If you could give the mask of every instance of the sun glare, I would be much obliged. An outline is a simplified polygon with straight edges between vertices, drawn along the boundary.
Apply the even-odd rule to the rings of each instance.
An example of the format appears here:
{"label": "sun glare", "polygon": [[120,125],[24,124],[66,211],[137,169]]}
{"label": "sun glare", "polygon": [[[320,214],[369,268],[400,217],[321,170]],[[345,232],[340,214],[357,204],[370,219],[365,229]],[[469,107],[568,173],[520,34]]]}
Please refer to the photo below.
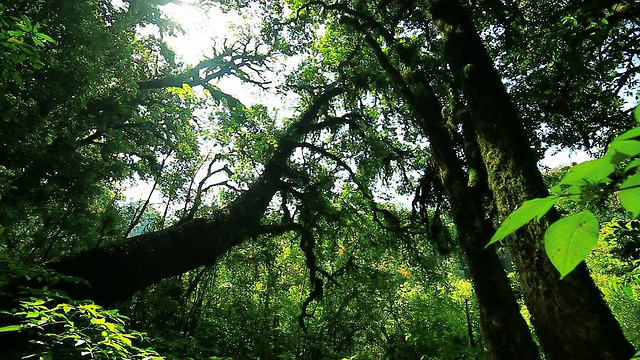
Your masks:
{"label": "sun glare", "polygon": [[180,34],[173,38],[165,39],[170,46],[175,50],[177,55],[186,63],[194,65],[206,57],[212,55],[212,50],[216,43],[220,43],[224,38],[232,36],[229,27],[232,15],[223,14],[221,10],[216,7],[211,7],[206,9],[199,7],[192,2],[183,1],[182,4],[170,3],[159,8],[167,15],[167,17],[181,26],[184,30],[185,34]]}

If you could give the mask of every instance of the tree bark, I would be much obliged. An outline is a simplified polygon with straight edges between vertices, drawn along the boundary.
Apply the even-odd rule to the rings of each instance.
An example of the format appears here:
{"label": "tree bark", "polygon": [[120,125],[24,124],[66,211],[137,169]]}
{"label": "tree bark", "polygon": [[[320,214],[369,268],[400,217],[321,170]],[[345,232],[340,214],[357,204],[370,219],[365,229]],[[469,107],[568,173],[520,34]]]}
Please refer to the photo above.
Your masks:
{"label": "tree bark", "polygon": [[91,249],[47,264],[48,267],[63,274],[85,278],[91,287],[73,285],[65,288],[71,296],[78,298],[90,298],[105,306],[130,298],[137,292],[164,278],[180,274],[200,266],[213,264],[222,255],[248,238],[261,232],[261,220],[271,199],[281,186],[279,179],[286,172],[288,159],[297,146],[301,136],[310,130],[319,112],[331,99],[344,91],[336,87],[319,96],[295,124],[291,126],[284,137],[280,139],[276,152],[267,163],[261,177],[244,193],[240,197],[208,219],[196,219],[159,231],[132,237],[105,247]]}
{"label": "tree bark", "polygon": [[414,83],[408,83],[391,63],[373,37],[368,34],[364,37],[376,54],[379,62],[409,106],[416,119],[416,125],[420,127],[428,137],[432,153],[432,159],[438,168],[441,180],[450,202],[452,215],[458,232],[458,241],[467,260],[480,310],[480,326],[490,359],[539,359],[539,354],[528,327],[521,315],[519,307],[498,257],[494,250],[485,250],[484,246],[489,240],[493,230],[484,219],[484,214],[480,197],[467,186],[466,179],[461,160],[457,157],[454,145],[441,114],[441,107],[426,79],[419,75]]}
{"label": "tree bark", "polygon": [[[433,0],[429,9],[432,18],[444,37],[444,53],[456,80],[462,88],[468,105],[473,110],[474,126],[484,162],[487,166],[489,182],[500,215],[505,217],[525,200],[548,195],[521,120],[468,14],[457,0]],[[546,223],[532,224],[507,241],[520,278],[525,301],[532,315],[532,320],[543,348],[551,359],[629,359],[634,352],[590,276],[584,262],[562,281],[544,251],[543,236],[547,224],[558,219],[557,214],[553,213],[546,217]]]}

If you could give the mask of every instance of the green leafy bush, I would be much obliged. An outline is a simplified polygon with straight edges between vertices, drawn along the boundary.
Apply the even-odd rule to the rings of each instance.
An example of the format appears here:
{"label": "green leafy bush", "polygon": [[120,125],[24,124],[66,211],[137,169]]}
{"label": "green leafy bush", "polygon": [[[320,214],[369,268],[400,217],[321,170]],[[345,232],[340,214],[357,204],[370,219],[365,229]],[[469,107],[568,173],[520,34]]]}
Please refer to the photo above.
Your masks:
{"label": "green leafy bush", "polygon": [[[14,340],[11,350],[6,348],[2,350],[25,359],[164,359],[153,350],[142,348],[137,344],[144,339],[144,334],[136,331],[127,331],[125,327],[126,317],[113,310],[108,310],[90,301],[79,301],[70,298],[63,292],[48,288],[60,282],[79,281],[42,268],[17,264],[5,258],[0,258],[0,295],[2,307],[10,309],[0,310],[0,336]],[[33,284],[50,284],[40,288]]]}

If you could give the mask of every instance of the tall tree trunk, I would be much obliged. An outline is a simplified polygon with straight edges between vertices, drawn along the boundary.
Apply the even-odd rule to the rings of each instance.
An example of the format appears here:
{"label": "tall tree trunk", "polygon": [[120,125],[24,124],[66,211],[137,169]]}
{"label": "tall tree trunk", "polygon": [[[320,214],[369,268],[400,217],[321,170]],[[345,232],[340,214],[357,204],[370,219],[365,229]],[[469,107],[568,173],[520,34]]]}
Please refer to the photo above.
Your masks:
{"label": "tall tree trunk", "polygon": [[236,200],[207,219],[196,219],[159,231],[132,237],[102,248],[94,248],[48,264],[48,267],[66,275],[77,276],[88,280],[90,287],[80,286],[72,286],[66,289],[72,296],[79,298],[90,298],[99,303],[106,306],[129,298],[137,292],[162,279],[171,276],[178,275],[202,265],[211,265],[232,247],[261,232],[261,219],[272,197],[281,187],[280,177],[286,172],[288,160],[303,135],[312,129],[313,123],[321,109],[333,98],[344,91],[337,88],[320,95],[301,117],[299,121],[291,126],[284,137],[280,139],[277,149],[272,157],[267,163],[261,177],[244,193]]}
{"label": "tall tree trunk", "polygon": [[489,355],[493,359],[539,359],[537,347],[533,341],[528,327],[521,315],[519,307],[498,257],[494,250],[483,250],[493,230],[484,219],[484,214],[480,197],[467,186],[466,176],[461,161],[457,156],[453,142],[441,114],[441,107],[425,77],[418,77],[417,82],[411,84],[407,82],[393,65],[372,36],[368,34],[364,38],[374,51],[382,67],[387,73],[397,89],[409,105],[417,121],[417,125],[422,129],[429,139],[433,160],[439,171],[441,180],[450,201],[452,214],[458,233],[458,240],[468,263],[480,311],[480,327]]}
{"label": "tall tree trunk", "polygon": [[470,347],[475,348],[477,345],[474,337],[473,330],[473,326],[471,318],[469,300],[469,298],[465,298],[464,302],[465,308],[465,314],[467,326],[467,330],[469,341],[469,343]]}
{"label": "tall tree trunk", "polygon": [[[457,0],[433,0],[429,9],[432,18],[444,37],[445,56],[456,79],[462,89],[469,106],[473,110],[474,125],[483,159],[487,167],[490,188],[493,192],[499,212],[504,217],[524,201],[536,197],[546,196],[547,192],[522,123],[480,38],[469,15]],[[544,349],[551,359],[629,359],[633,354],[633,348],[625,338],[619,326],[590,276],[584,262],[562,281],[544,251],[543,238],[546,224],[533,224],[509,239],[508,244],[520,278],[525,301],[532,315],[532,321]],[[556,220],[558,214],[552,213],[545,219],[549,222]]]}

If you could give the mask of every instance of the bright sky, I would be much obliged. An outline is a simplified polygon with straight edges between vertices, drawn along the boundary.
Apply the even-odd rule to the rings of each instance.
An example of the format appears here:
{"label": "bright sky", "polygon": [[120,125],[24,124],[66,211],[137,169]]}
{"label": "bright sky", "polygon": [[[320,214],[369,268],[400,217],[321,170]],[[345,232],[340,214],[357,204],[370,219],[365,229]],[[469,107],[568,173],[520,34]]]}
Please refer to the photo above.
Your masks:
{"label": "bright sky", "polygon": [[[184,63],[194,66],[202,60],[213,56],[215,45],[220,46],[225,39],[230,43],[237,39],[236,34],[241,31],[245,32],[257,29],[255,25],[258,21],[259,14],[250,8],[242,14],[236,13],[223,13],[217,6],[210,6],[206,10],[193,4],[194,1],[184,1],[182,5],[171,3],[159,8],[171,19],[182,26],[185,31],[184,35],[165,39]],[[227,77],[216,84],[225,92],[234,96],[247,106],[260,103],[283,107],[284,100],[275,96],[275,90],[266,92],[253,85],[245,83],[233,77]],[[295,59],[288,59],[286,63],[279,63],[275,62],[271,64],[275,73],[281,73],[285,69],[295,65]],[[281,108],[288,117],[293,114]]]}
{"label": "bright sky", "polygon": [[169,38],[165,40],[175,49],[184,62],[193,65],[197,64],[201,60],[212,54],[211,49],[214,47],[216,40],[219,41],[231,35],[228,30],[235,16],[223,14],[217,7],[211,7],[206,11],[188,2],[185,2],[181,5],[170,3],[161,7],[161,10],[172,20],[181,25],[185,31],[185,35],[177,38]]}
{"label": "bright sky", "polygon": [[[186,34],[164,39],[175,51],[180,60],[189,65],[195,65],[202,60],[213,56],[215,52],[215,47],[228,38],[231,43],[235,38],[232,28],[242,20],[237,14],[223,14],[219,8],[213,6],[205,10],[187,2],[180,5],[170,3],[159,8],[172,20],[181,25]],[[256,102],[254,94],[247,92],[240,81],[234,78],[225,78],[217,84],[223,91],[233,95],[246,105],[250,105]]]}
{"label": "bright sky", "polygon": [[[237,13],[223,13],[217,6],[210,6],[206,10],[195,5],[193,1],[183,1],[180,5],[172,3],[160,7],[167,17],[181,26],[185,33],[172,37],[165,36],[164,40],[173,48],[179,60],[189,66],[194,66],[204,59],[214,57],[216,45],[219,48],[226,39],[229,44],[237,39],[235,34],[239,31],[250,29],[257,20],[252,20],[251,16],[246,14],[242,16]],[[214,84],[224,92],[236,97],[247,107],[257,103],[262,103],[278,109],[278,115],[283,116],[290,116],[294,113],[284,105],[285,103],[294,104],[295,100],[291,95],[286,98],[278,97],[274,91],[266,92],[251,84],[244,83],[234,77],[225,77]],[[124,193],[128,201],[136,201],[147,197],[152,188],[151,184],[135,180],[126,186]],[[158,28],[151,26],[139,31],[141,35],[158,34]],[[161,206],[162,200],[157,192],[152,198],[151,203]],[[220,177],[210,178],[211,184],[224,180]]]}
{"label": "bright sky", "polygon": [[553,154],[559,150],[555,149],[550,149],[546,151],[544,159],[540,160],[540,165],[552,168],[564,165],[568,165],[574,163],[579,163],[590,160],[594,159],[584,151],[580,150],[562,150],[555,154]]}

